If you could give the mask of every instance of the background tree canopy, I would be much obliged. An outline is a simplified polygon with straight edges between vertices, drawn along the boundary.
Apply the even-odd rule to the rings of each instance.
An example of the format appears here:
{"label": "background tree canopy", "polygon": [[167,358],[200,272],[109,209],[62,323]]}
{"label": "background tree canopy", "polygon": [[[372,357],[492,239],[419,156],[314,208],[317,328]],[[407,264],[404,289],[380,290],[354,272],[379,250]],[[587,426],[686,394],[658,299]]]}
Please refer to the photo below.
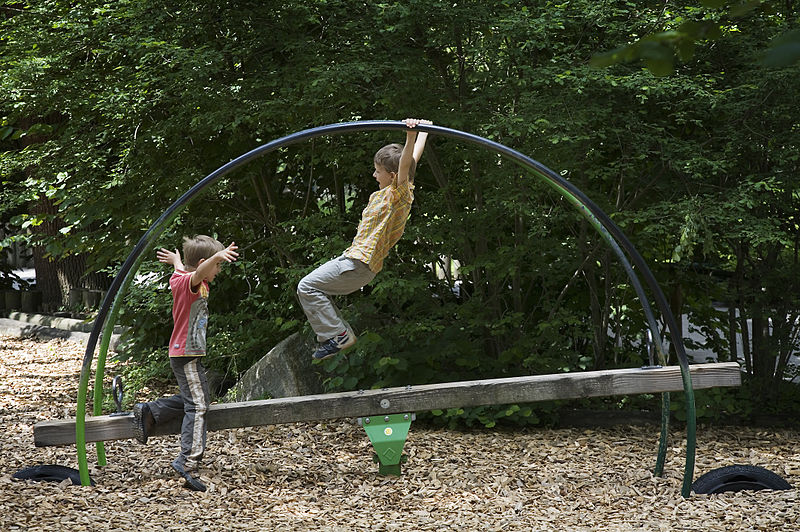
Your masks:
{"label": "background tree canopy", "polygon": [[[36,247],[42,265],[80,259],[80,276],[50,291],[50,303],[60,304],[68,285],[112,274],[151,223],[190,186],[225,162],[265,142],[308,127],[357,119],[398,119],[415,116],[491,138],[531,156],[564,175],[615,218],[648,261],[679,314],[687,314],[720,360],[742,358],[755,384],[747,398],[774,405],[785,378],[796,373],[791,357],[798,347],[798,148],[797,63],[768,66],[758,61],[767,46],[798,23],[793,3],[738,12],[736,24],[720,24],[712,42],[696,42],[666,76],[654,77],[652,63],[609,61],[606,69],[591,65],[605,52],[686,23],[706,24],[708,9],[690,2],[666,15],[663,1],[490,2],[420,0],[374,3],[334,0],[199,2],[195,1],[3,1],[0,40],[0,161],[2,222]],[[361,337],[349,358],[325,363],[332,390],[642,364],[644,318],[624,272],[602,240],[564,200],[509,162],[455,141],[432,137],[418,172],[416,202],[405,235],[370,288],[340,301]],[[211,303],[214,314],[209,347],[213,367],[233,377],[306,322],[293,296],[296,283],[309,269],[341,252],[353,236],[362,209],[375,186],[371,174],[372,154],[384,143],[403,140],[396,132],[316,139],[267,156],[226,179],[184,211],[160,244],[174,249],[184,234],[209,233],[240,245],[244,255],[215,282]],[[152,275],[133,289],[122,318],[134,331],[127,354],[158,369],[171,326],[165,272],[154,261],[144,266]],[[491,424],[501,417],[536,422],[542,412],[520,407],[447,412],[444,417]],[[745,414],[754,402],[700,395],[700,411]]]}

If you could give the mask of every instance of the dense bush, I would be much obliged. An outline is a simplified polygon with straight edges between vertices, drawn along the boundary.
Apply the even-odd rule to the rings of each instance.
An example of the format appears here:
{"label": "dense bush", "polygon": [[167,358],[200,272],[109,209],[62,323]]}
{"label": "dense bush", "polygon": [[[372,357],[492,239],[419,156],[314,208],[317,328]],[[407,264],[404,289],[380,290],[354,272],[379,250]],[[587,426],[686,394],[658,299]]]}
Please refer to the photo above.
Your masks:
{"label": "dense bush", "polygon": [[[225,3],[136,1],[67,3],[57,0],[6,3],[1,41],[0,212],[53,256],[86,255],[89,271],[117,267],[141,235],[175,199],[215,168],[262,143],[311,126],[356,119],[420,117],[497,140],[539,160],[577,185],[623,227],[661,280],[676,313],[690,314],[720,359],[743,357],[748,372],[763,381],[778,381],[793,371],[790,360],[797,347],[797,145],[796,66],[768,70],[754,61],[770,40],[797,21],[794,7],[748,11],[735,25],[709,5],[664,8],[663,2],[582,1],[555,3],[413,1],[400,3],[231,1]],[[372,286],[339,302],[361,336],[350,357],[325,363],[330,390],[637,365],[642,361],[643,314],[624,272],[601,238],[568,202],[516,166],[482,150],[443,138],[432,138],[417,177],[417,200],[405,235]],[[286,335],[305,326],[293,289],[307,271],[346,248],[372,189],[371,156],[381,144],[401,139],[398,133],[370,134],[312,140],[275,152],[226,177],[186,208],[157,245],[175,248],[183,234],[209,233],[242,246],[242,260],[225,271],[212,290],[209,364],[222,375],[235,376]],[[592,69],[590,58],[651,33],[679,35],[687,20],[722,27],[713,44],[697,42],[668,76],[657,77],[637,62]],[[169,335],[169,298],[163,278],[131,288],[121,320],[134,328],[127,356],[148,365]],[[515,407],[438,413],[449,420],[537,419],[537,411]],[[746,332],[744,354],[729,340],[740,330]],[[713,309],[716,300],[733,309],[730,317]]]}

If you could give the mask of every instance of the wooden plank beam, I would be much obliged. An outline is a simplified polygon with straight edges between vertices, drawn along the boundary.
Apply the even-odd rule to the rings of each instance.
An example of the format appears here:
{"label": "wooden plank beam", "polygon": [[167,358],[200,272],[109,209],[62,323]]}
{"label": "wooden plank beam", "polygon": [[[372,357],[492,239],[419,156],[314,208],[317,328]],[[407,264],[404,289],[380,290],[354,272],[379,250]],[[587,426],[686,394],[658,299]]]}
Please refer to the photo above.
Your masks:
{"label": "wooden plank beam", "polygon": [[[530,376],[444,383],[373,390],[345,392],[212,405],[208,413],[208,431],[285,423],[347,418],[485,405],[515,404],[561,399],[682,391],[683,385],[679,366],[649,369],[626,369]],[[736,386],[741,384],[740,367],[735,363],[709,363],[689,366],[694,389]],[[86,418],[86,440],[90,442],[133,438],[132,414],[122,416],[99,416]],[[34,426],[34,440],[37,447],[75,444],[75,419],[39,422]],[[180,430],[180,419],[156,427],[153,435],[177,434]]]}

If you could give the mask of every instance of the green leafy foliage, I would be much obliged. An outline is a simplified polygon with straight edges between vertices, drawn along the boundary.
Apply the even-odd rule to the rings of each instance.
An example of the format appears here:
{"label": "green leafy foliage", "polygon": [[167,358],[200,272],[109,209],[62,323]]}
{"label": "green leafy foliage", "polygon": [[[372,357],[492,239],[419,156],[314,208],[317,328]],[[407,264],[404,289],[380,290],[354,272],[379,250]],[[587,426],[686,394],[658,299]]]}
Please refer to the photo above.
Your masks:
{"label": "green leafy foliage", "polygon": [[[800,403],[800,394],[795,383],[783,382],[765,389],[762,383],[754,382],[746,378],[741,388],[716,388],[695,391],[695,403],[697,420],[709,422],[742,423],[752,422],[761,423],[774,423],[788,416],[790,418]],[[682,421],[686,421],[686,403],[684,393],[673,394],[670,408],[675,418]]]}
{"label": "green leafy foliage", "polygon": [[[668,76],[676,72],[676,59],[685,62],[694,59],[698,43],[708,44],[721,40],[723,36],[737,35],[751,30],[748,26],[754,20],[758,23],[780,24],[787,18],[796,18],[796,6],[775,0],[744,0],[729,3],[723,0],[707,0],[699,2],[700,6],[692,5],[667,6],[654,20],[646,35],[640,36],[636,28],[631,28],[629,38],[632,42],[593,56],[589,63],[596,67],[606,67],[620,63],[641,60],[653,76]],[[795,65],[800,59],[800,33],[796,30],[791,30],[773,39],[769,46],[762,45],[760,64],[768,67],[777,68]]]}
{"label": "green leafy foliage", "polygon": [[[585,192],[623,228],[661,281],[675,312],[688,315],[718,359],[742,359],[749,373],[772,383],[791,375],[797,335],[797,182],[798,144],[794,10],[773,9],[775,2],[704,2],[673,7],[662,2],[582,1],[527,5],[511,2],[442,2],[435,0],[371,3],[342,0],[285,2],[236,0],[227,3],[140,1],[66,3],[58,0],[4,3],[0,43],[0,217],[52,257],[87,254],[91,271],[117,269],[147,228],[190,187],[226,162],[266,142],[308,127],[356,119],[399,119],[412,115],[491,138],[543,162]],[[518,167],[473,145],[432,137],[416,178],[416,200],[406,232],[372,285],[337,302],[360,335],[352,354],[323,363],[329,389],[340,390],[641,365],[645,319],[625,273],[590,224],[552,189]],[[240,244],[241,261],[226,267],[212,287],[208,366],[233,379],[288,334],[306,327],[293,291],[303,274],[346,249],[374,185],[371,156],[380,145],[403,140],[397,132],[314,139],[273,152],[221,179],[183,210],[157,245],[178,248],[183,234],[205,233]],[[132,285],[120,321],[133,328],[126,352],[142,381],[163,373],[171,322],[165,269],[148,260],[141,273],[155,276]],[[512,406],[436,413],[445,424],[537,423],[552,420],[555,405]],[[59,219],[64,225],[56,236],[27,235],[28,230]],[[732,340],[751,319],[743,353]],[[58,212],[40,212],[29,206],[48,198]],[[754,61],[766,51],[766,62],[781,68],[765,68]]]}

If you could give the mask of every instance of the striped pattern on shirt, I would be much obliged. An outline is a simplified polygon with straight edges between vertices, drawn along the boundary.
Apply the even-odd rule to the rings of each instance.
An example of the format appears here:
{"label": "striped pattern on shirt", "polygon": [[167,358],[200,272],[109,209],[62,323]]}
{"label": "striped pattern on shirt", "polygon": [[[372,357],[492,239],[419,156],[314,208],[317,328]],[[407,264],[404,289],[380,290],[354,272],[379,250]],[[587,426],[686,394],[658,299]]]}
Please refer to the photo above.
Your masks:
{"label": "striped pattern on shirt", "polygon": [[343,254],[347,257],[366,263],[372,272],[377,273],[382,269],[384,259],[403,234],[413,201],[413,185],[406,181],[404,185],[397,187],[396,178],[391,185],[375,192],[371,195],[368,204],[362,212],[362,216],[357,233],[351,245]]}

